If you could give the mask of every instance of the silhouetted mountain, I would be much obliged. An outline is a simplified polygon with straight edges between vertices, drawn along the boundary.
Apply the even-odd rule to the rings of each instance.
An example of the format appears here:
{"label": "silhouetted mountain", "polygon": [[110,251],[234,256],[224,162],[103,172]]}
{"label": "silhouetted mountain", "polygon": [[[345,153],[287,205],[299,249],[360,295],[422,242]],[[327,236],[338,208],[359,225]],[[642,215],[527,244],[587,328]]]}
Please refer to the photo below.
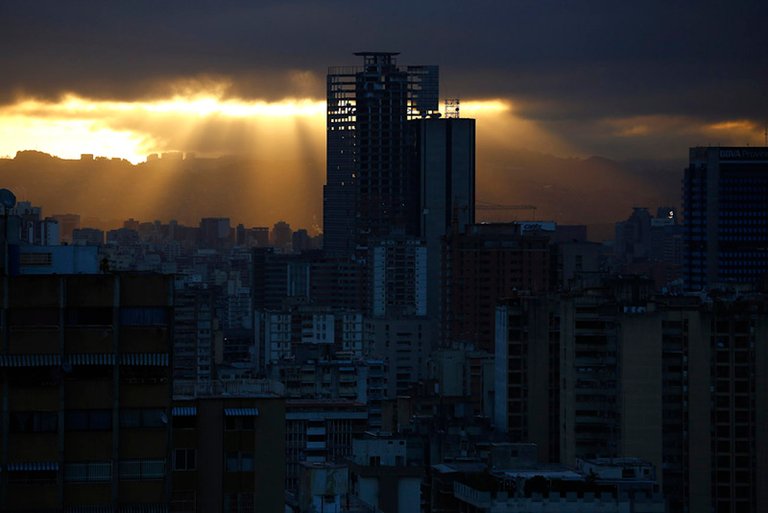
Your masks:
{"label": "silhouetted mountain", "polygon": [[[45,215],[69,212],[80,213],[83,218],[98,218],[111,227],[130,216],[144,221],[176,219],[187,224],[196,224],[202,216],[226,216],[249,225],[269,225],[282,218],[295,226],[318,227],[322,216],[322,187],[324,170],[301,171],[307,167],[298,161],[267,162],[245,157],[160,159],[136,165],[120,159],[66,160],[36,151],[23,151],[13,159],[0,159],[0,185],[14,191],[20,200],[28,200],[43,207]],[[566,223],[612,226],[615,221],[626,218],[634,206],[679,205],[679,179],[685,163],[646,160],[621,163],[600,157],[583,159],[558,157],[524,150],[503,150],[492,152],[480,152],[478,159],[477,198],[482,201],[505,204],[532,204],[537,206],[536,217]],[[530,211],[479,211],[478,220],[505,220],[530,218]]]}
{"label": "silhouetted mountain", "polygon": [[[612,224],[616,221],[628,217],[633,206],[646,206],[652,209],[661,205],[680,205],[680,181],[685,162],[651,161],[618,162],[601,157],[579,158],[562,158],[525,150],[510,150],[495,153],[491,159],[485,157],[478,182],[478,199],[488,202],[506,204],[532,204],[538,207],[536,213],[537,219],[553,219],[561,223],[597,225]],[[477,219],[496,220],[527,217],[530,211],[490,212],[479,211]]]}
{"label": "silhouetted mountain", "polygon": [[19,152],[15,159],[0,159],[0,184],[14,191],[20,200],[30,200],[33,204],[42,206],[46,215],[68,212],[80,213],[83,218],[100,218],[103,226],[113,225],[130,216],[144,221],[176,219],[186,224],[196,225],[202,216],[226,216],[249,225],[268,225],[279,219],[310,228],[317,225],[321,210],[322,170],[316,170],[310,176],[294,170],[303,168],[298,162],[282,161],[277,164],[236,157],[225,157],[210,159],[160,159],[136,165],[121,159],[65,160],[38,152]]}

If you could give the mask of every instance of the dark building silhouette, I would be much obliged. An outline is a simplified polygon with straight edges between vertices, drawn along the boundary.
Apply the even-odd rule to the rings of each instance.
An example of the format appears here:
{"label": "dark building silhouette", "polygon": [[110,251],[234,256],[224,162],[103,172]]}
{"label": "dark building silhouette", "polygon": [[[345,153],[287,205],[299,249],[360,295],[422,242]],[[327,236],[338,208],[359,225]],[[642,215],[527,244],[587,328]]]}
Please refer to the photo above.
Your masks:
{"label": "dark building silhouette", "polygon": [[172,395],[170,369],[172,310],[172,277],[157,275],[107,274],[103,275],[13,277],[8,280],[7,301],[3,306],[3,337],[0,365],[2,372],[3,411],[0,486],[0,510],[7,511],[75,511],[79,508],[163,510],[168,503],[171,442],[168,414]]}
{"label": "dark building silhouette", "polygon": [[616,223],[616,235],[614,249],[614,272],[634,274],[643,274],[653,278],[658,289],[668,285],[680,278],[683,254],[683,226],[678,224],[675,209],[671,207],[658,207],[656,217],[652,217],[647,208],[634,207],[632,215],[626,220]]}
{"label": "dark building silhouette", "polygon": [[[419,330],[403,329],[425,337],[423,348],[427,350],[438,345],[439,326],[445,301],[443,273],[446,269],[445,240],[450,233],[464,233],[465,227],[474,223],[475,199],[475,119],[458,119],[458,111],[449,119],[441,119],[438,110],[438,66],[399,66],[395,59],[397,52],[361,52],[363,67],[330,68],[328,77],[327,156],[327,181],[324,191],[324,255],[336,262],[349,258],[359,264],[359,274],[343,266],[323,266],[323,271],[337,269],[340,273],[318,273],[318,279],[343,287],[346,298],[352,298],[354,289],[359,290],[367,313],[394,325],[419,326]],[[387,347],[383,339],[373,346]]]}
{"label": "dark building silhouette", "polygon": [[684,176],[683,191],[685,230],[684,278],[688,290],[700,290],[720,284],[756,284],[768,274],[768,147],[696,147],[690,149],[690,162]]}
{"label": "dark building silhouette", "polygon": [[625,221],[616,223],[615,250],[616,256],[623,262],[646,261],[651,260],[651,225],[652,217],[647,208],[635,207],[631,216]]}
{"label": "dark building silhouette", "polygon": [[363,67],[330,67],[327,79],[327,180],[324,190],[324,250],[331,256],[350,256],[358,244],[365,245],[368,236],[387,236],[394,227],[409,235],[418,234],[418,176],[409,170],[408,140],[409,136],[408,119],[426,116],[438,110],[438,66],[399,66],[395,59],[397,52],[358,52],[363,59]]}
{"label": "dark building silhouette", "polygon": [[445,291],[442,328],[448,340],[471,342],[479,349],[492,351],[494,342],[494,309],[499,300],[522,290],[544,292],[551,287],[551,253],[548,236],[539,231],[521,233],[519,224],[483,224],[470,226],[465,234],[451,234],[446,251],[446,265],[449,269],[444,278]]}
{"label": "dark building silhouette", "polygon": [[199,240],[201,248],[220,249],[224,249],[231,246],[231,231],[229,218],[201,218],[199,228]]}
{"label": "dark building silhouette", "polygon": [[300,229],[293,232],[291,242],[292,251],[298,253],[311,249],[312,238],[311,240],[306,229]]}
{"label": "dark building silhouette", "polygon": [[274,513],[283,512],[285,500],[283,490],[285,475],[285,400],[273,394],[264,394],[214,396],[174,401],[172,412],[173,442],[172,477],[173,487],[169,511],[181,513],[269,512]]}
{"label": "dark building silhouette", "polygon": [[175,383],[186,382],[191,382],[201,387],[210,386],[213,374],[213,331],[215,314],[214,291],[200,284],[196,284],[176,289],[174,297],[175,305],[174,328],[173,378]]}
{"label": "dark building silhouette", "polygon": [[426,294],[427,316],[437,325],[443,313],[444,290],[442,278],[446,262],[444,251],[446,237],[451,233],[460,234],[475,222],[475,119],[449,118],[441,119],[433,117],[411,121],[409,126],[412,131],[412,170],[419,178],[419,231],[418,235],[424,240],[426,249]]}
{"label": "dark building silhouette", "polygon": [[652,295],[652,283],[647,279],[627,277],[607,280],[603,286],[556,295],[519,295],[508,299],[497,309],[495,427],[513,440],[536,442],[542,460],[573,465],[578,459],[638,457],[654,464],[669,511],[764,511],[768,494],[762,484],[768,474],[768,417],[761,406],[768,398],[768,352],[763,342],[768,332],[765,294],[718,297]]}
{"label": "dark building silhouette", "polygon": [[51,216],[59,223],[61,240],[62,242],[71,243],[73,240],[73,232],[80,228],[80,216],[77,214],[62,214]]}
{"label": "dark building silhouette", "polygon": [[292,244],[292,239],[293,231],[288,223],[284,221],[277,221],[273,227],[270,236],[270,240],[273,246],[285,252],[290,251]]}
{"label": "dark building silhouette", "polygon": [[73,229],[72,240],[73,245],[91,245],[98,246],[104,244],[104,232],[101,230],[93,228],[80,228],[78,229]]}

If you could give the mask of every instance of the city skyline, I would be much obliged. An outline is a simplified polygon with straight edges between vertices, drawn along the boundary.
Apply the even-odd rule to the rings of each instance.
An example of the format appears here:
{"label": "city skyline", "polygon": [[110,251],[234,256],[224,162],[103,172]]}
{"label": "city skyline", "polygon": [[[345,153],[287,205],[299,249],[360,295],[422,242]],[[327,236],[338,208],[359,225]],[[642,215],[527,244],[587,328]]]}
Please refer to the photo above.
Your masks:
{"label": "city skyline", "polygon": [[724,12],[717,4],[692,8],[658,2],[623,6],[601,3],[570,5],[546,2],[472,6],[426,2],[407,8],[410,16],[400,17],[401,4],[383,8],[365,4],[347,10],[336,2],[319,6],[306,2],[249,4],[234,1],[214,11],[204,4],[192,9],[170,1],[161,8],[143,2],[97,10],[80,5],[5,3],[2,8],[2,66],[11,71],[0,78],[0,155],[11,156],[18,150],[34,149],[69,158],[88,152],[139,161],[148,153],[179,150],[208,156],[235,153],[263,154],[291,139],[288,149],[321,159],[325,66],[357,50],[400,51],[413,63],[432,62],[443,67],[444,97],[462,97],[464,112],[508,136],[489,140],[486,155],[503,158],[503,148],[526,148],[563,157],[681,158],[677,149],[698,145],[762,145],[767,120],[764,70],[766,34],[758,26],[767,9],[758,2],[744,1]]}
{"label": "city skyline", "polygon": [[[600,3],[564,6],[554,2],[465,5],[460,3],[345,7],[338,3],[313,4],[306,2],[251,4],[235,1],[222,6],[142,3],[98,9],[82,4],[42,3],[33,8],[22,2],[5,2],[0,8],[0,41],[6,49],[0,63],[9,72],[0,77],[0,177],[24,199],[103,220],[103,227],[128,217],[194,222],[202,216],[224,216],[255,226],[282,220],[317,231],[322,230],[322,187],[325,182],[325,75],[330,64],[355,65],[354,51],[398,51],[409,64],[433,63],[441,67],[441,100],[460,97],[461,116],[477,119],[477,201],[538,206],[537,217],[567,223],[610,224],[631,207],[676,204],[688,146],[764,145],[768,115],[764,80],[766,35],[757,24],[766,8],[757,2],[743,1],[728,8],[739,16],[720,16],[717,4],[690,9],[658,2],[623,6]],[[242,160],[236,173],[216,168],[205,189],[180,168],[171,174],[143,173],[137,182],[128,168],[120,173],[71,173],[66,180],[84,184],[72,190],[65,206],[60,187],[49,186],[61,177],[56,164],[33,170],[45,176],[42,185],[30,182],[30,169],[10,159],[23,150],[40,151],[70,160],[85,153],[143,163],[148,154],[178,151],[202,157],[234,155]],[[139,198],[140,209],[129,209],[126,197]],[[484,215],[478,220],[509,220],[514,218]],[[212,201],[230,195],[238,201]]]}
{"label": "city skyline", "polygon": [[748,0],[692,6],[669,2],[445,1],[362,3],[298,0],[94,4],[83,0],[26,2],[0,2],[0,98],[0,289],[0,510],[40,513],[278,513],[381,513],[637,511],[648,513],[748,513],[768,510],[768,362],[768,55],[768,4]]}

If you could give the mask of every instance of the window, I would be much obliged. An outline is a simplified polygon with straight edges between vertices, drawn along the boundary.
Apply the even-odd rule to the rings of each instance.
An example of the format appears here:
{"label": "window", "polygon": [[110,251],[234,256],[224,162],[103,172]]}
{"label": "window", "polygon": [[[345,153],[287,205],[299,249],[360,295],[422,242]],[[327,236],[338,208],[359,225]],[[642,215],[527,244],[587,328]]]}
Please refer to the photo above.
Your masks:
{"label": "window", "polygon": [[20,266],[52,266],[52,253],[48,252],[43,253],[20,253]]}
{"label": "window", "polygon": [[165,422],[164,419],[166,419],[163,409],[142,409],[142,425],[145,427],[161,427],[167,424],[167,419]]}
{"label": "window", "polygon": [[119,471],[120,479],[125,480],[140,480],[161,479],[165,477],[165,460],[124,460],[119,462]]}
{"label": "window", "polygon": [[168,324],[167,310],[162,307],[122,307],[120,310],[120,324],[128,326],[163,326]]}
{"label": "window", "polygon": [[108,410],[102,411],[95,411],[90,413],[89,418],[89,428],[92,430],[110,430],[112,427],[112,412]]}
{"label": "window", "polygon": [[234,494],[224,494],[224,513],[253,513],[256,511],[255,504],[255,498],[253,493],[242,493]]}
{"label": "window", "polygon": [[246,472],[254,472],[254,457],[253,453],[241,453],[241,463],[240,467],[241,471]]}
{"label": "window", "polygon": [[254,454],[249,452],[245,453],[230,452],[226,454],[226,472],[254,472]]}
{"label": "window", "polygon": [[164,410],[156,407],[151,409],[126,409],[120,411],[120,426],[126,428],[147,428],[164,427],[167,423],[167,417]]}
{"label": "window", "polygon": [[111,462],[85,462],[83,463],[73,463],[65,464],[64,469],[64,480],[68,482],[97,482],[110,481],[112,476],[112,467]]}
{"label": "window", "polygon": [[71,410],[66,412],[66,418],[65,425],[67,430],[74,431],[100,431],[112,429],[112,410]]}
{"label": "window", "polygon": [[89,325],[104,326],[112,325],[113,321],[113,312],[112,308],[106,307],[81,307],[77,308],[69,308],[66,312],[66,321],[67,325],[76,325],[85,326]]}
{"label": "window", "polygon": [[196,469],[196,450],[191,448],[182,448],[180,449],[175,449],[174,453],[173,470],[180,471],[190,471]]}
{"label": "window", "polygon": [[119,464],[119,477],[126,480],[133,479],[141,479],[141,461],[137,460],[130,460],[128,461],[121,461]]}
{"label": "window", "polygon": [[10,431],[16,433],[55,433],[58,429],[58,412],[15,412],[10,414]]}
{"label": "window", "polygon": [[141,427],[141,410],[135,409],[126,409],[120,411],[120,427],[126,428]]}
{"label": "window", "polygon": [[238,453],[227,453],[226,458],[226,472],[237,472],[239,469],[239,457]]}

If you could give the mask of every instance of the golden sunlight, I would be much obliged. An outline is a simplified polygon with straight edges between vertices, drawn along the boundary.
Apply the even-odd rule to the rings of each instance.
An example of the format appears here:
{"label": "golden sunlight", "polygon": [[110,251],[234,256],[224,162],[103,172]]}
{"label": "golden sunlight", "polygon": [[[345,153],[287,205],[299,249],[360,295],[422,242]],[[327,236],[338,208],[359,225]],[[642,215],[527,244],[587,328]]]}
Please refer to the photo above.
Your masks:
{"label": "golden sunlight", "polygon": [[[227,99],[207,93],[179,96],[151,101],[120,102],[92,100],[74,95],[67,95],[57,102],[50,102],[28,99],[0,108],[0,156],[12,156],[18,150],[33,149],[65,158],[77,158],[84,153],[123,158],[135,163],[143,161],[147,154],[168,151],[192,151],[178,135],[192,133],[195,127],[204,122],[244,121],[263,131],[271,127],[279,132],[292,131],[290,125],[301,119],[314,119],[321,127],[326,103],[309,99],[290,99],[274,102]],[[226,147],[215,153],[233,152],[236,148]]]}
{"label": "golden sunlight", "polygon": [[499,114],[513,110],[510,102],[502,99],[490,99],[488,100],[476,100],[462,101],[460,105],[460,113],[469,117],[474,117],[485,114]]}
{"label": "golden sunlight", "polygon": [[[0,156],[12,157],[19,150],[34,149],[72,160],[85,153],[115,158],[124,158],[134,163],[142,162],[148,154],[172,151],[191,152],[213,156],[231,153],[246,153],[260,155],[274,154],[279,147],[296,155],[308,148],[298,148],[297,144],[306,144],[308,138],[320,141],[324,132],[325,102],[308,98],[290,99],[272,102],[224,97],[221,88],[213,87],[203,92],[189,92],[149,101],[121,101],[93,100],[69,93],[54,103],[29,98],[0,108]],[[495,120],[511,113],[511,103],[498,99],[462,102],[461,109],[463,115],[482,119],[496,126]],[[312,151],[322,155],[322,148],[312,143]]]}
{"label": "golden sunlight", "polygon": [[148,152],[155,147],[155,142],[150,135],[128,130],[113,129],[103,124],[98,120],[88,119],[44,118],[19,115],[8,115],[0,109],[0,157],[12,157],[19,150],[33,149],[64,158],[77,158],[83,153],[95,153],[99,155],[124,158],[135,163],[143,160]]}
{"label": "golden sunlight", "polygon": [[733,131],[735,130],[753,132],[759,130],[755,123],[749,120],[729,120],[707,125],[705,128],[716,131],[722,130]]}
{"label": "golden sunlight", "polygon": [[621,118],[609,118],[602,121],[605,131],[613,136],[623,138],[661,138],[666,137],[670,134],[687,137],[690,145],[739,145],[760,144],[761,128],[752,121],[741,119],[704,123],[699,119],[689,116],[652,115]]}

